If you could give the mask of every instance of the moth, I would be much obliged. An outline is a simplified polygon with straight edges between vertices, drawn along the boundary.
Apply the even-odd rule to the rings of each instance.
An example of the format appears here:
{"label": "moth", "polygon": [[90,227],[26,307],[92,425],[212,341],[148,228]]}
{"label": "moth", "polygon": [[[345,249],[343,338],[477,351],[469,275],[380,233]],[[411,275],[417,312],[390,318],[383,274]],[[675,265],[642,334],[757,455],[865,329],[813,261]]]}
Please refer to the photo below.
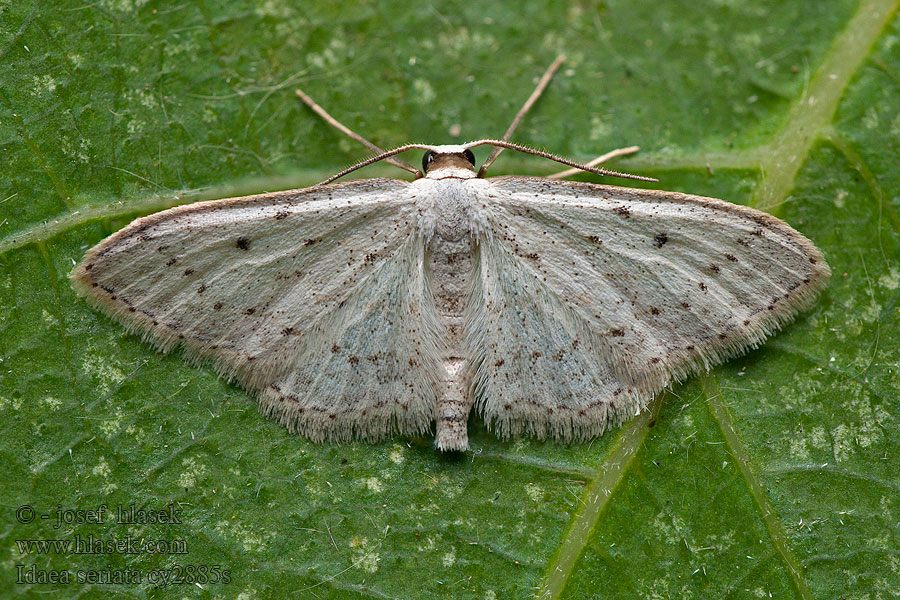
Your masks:
{"label": "moth", "polygon": [[[809,240],[781,220],[752,208],[694,195],[523,176],[483,177],[487,167],[504,147],[522,150],[599,174],[623,175],[509,143],[513,131],[562,59],[552,65],[503,138],[456,145],[411,144],[386,152],[345,128],[298,89],[299,96],[329,121],[379,154],[311,188],[196,203],[138,219],[89,250],[70,276],[74,289],[89,302],[166,352],[180,346],[189,360],[208,363],[258,397],[262,412],[317,443],[422,435],[435,426],[435,447],[443,452],[468,449],[467,420],[473,407],[502,439],[523,434],[565,441],[590,439],[641,411],[667,385],[754,348],[814,301],[831,274],[822,254]],[[383,158],[416,173],[415,181],[383,178],[331,183],[335,178]],[[421,171],[394,157],[412,148],[425,150]],[[492,144],[494,152],[478,171],[472,148]]]}

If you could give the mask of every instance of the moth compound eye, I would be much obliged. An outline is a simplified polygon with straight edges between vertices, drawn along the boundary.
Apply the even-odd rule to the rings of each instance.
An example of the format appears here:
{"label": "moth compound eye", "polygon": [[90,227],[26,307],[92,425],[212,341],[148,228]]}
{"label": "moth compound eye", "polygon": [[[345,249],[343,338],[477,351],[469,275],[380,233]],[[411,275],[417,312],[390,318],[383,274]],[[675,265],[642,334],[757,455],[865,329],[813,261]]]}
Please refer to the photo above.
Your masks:
{"label": "moth compound eye", "polygon": [[422,162],[423,170],[427,172],[431,163],[432,163],[436,155],[435,151],[427,150],[423,156]]}
{"label": "moth compound eye", "polygon": [[463,151],[464,156],[474,168],[475,164],[475,158],[474,154],[471,150],[467,149]]}

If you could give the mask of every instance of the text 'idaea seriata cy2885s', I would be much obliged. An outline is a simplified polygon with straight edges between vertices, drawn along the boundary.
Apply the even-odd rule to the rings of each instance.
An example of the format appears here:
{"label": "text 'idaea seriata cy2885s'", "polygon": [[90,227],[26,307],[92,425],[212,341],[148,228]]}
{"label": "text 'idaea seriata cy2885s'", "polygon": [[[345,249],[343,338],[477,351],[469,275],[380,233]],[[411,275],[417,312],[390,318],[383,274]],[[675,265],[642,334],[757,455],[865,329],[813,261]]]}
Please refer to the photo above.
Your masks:
{"label": "text 'idaea seriata cy2885s'", "polygon": [[[298,89],[298,95],[329,122],[379,154],[311,188],[205,202],[178,207],[137,220],[92,248],[70,276],[79,295],[165,351],[181,346],[188,359],[209,363],[257,396],[263,412],[314,441],[380,440],[393,435],[420,435],[435,427],[435,446],[442,451],[468,448],[466,421],[473,406],[499,436],[529,435],[566,441],[589,439],[639,412],[664,386],[751,349],[813,302],[831,275],[820,250],[783,221],[760,211],[714,199],[678,193],[564,181],[554,177],[482,177],[502,148],[522,150],[600,174],[617,174],[509,143],[510,135],[562,61],[556,59],[503,138],[452,146],[409,145],[387,152],[348,130]],[[417,174],[414,182],[382,178],[331,184],[333,180],[361,166],[385,159]],[[394,156],[411,148],[425,149],[422,172]],[[477,173],[471,147],[493,144],[494,151]]]}

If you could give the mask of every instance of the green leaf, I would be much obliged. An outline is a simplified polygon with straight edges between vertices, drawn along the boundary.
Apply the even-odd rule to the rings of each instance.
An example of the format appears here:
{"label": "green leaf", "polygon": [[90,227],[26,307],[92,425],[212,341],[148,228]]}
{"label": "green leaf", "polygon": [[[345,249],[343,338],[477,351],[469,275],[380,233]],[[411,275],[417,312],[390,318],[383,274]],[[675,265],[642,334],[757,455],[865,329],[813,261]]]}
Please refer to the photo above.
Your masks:
{"label": "green leaf", "polygon": [[[896,598],[900,585],[900,168],[900,28],[896,0],[666,2],[494,3],[325,3],[102,0],[93,3],[0,1],[0,452],[0,597],[275,598]],[[437,454],[428,439],[398,439],[381,444],[312,445],[261,416],[249,394],[174,355],[163,355],[76,299],[65,277],[85,250],[132,219],[179,202],[312,184],[367,154],[328,126],[294,97],[298,85],[346,124],[384,147],[411,141],[446,143],[499,135],[558,52],[569,58],[515,138],[584,161],[613,147],[638,144],[642,153],[612,166],[660,177],[661,187],[754,205],[788,221],[823,249],[835,275],[819,302],[760,349],[671,389],[646,413],[589,444],[500,442],[474,419],[470,424],[472,451],[459,458]],[[180,524],[65,523],[56,528],[57,511],[76,520],[101,505],[159,511],[172,503]],[[30,539],[91,542],[95,540],[162,541],[156,554],[107,547],[90,554],[27,547]],[[505,153],[492,172],[548,174],[555,166]],[[69,583],[34,583],[52,570],[69,572]],[[403,175],[382,164],[359,173]]]}

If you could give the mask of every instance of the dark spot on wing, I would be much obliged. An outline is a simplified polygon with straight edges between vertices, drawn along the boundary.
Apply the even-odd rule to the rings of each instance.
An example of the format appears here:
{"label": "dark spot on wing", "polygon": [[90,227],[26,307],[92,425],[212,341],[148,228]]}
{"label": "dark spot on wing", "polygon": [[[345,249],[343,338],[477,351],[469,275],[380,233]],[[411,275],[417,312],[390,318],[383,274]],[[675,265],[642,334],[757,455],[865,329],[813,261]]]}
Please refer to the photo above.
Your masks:
{"label": "dark spot on wing", "polygon": [[197,292],[198,294],[202,294],[205,290],[206,292],[207,286],[204,284],[202,284],[198,287]]}
{"label": "dark spot on wing", "polygon": [[304,243],[304,246],[307,247],[312,245],[315,244],[320,241],[320,239],[314,238],[309,238],[311,239],[307,239]]}
{"label": "dark spot on wing", "polygon": [[221,302],[217,302],[213,305],[213,309],[215,310],[219,310],[223,307],[223,303]]}
{"label": "dark spot on wing", "polygon": [[236,242],[236,248],[243,250],[248,250],[250,246],[250,240],[245,237],[239,237]]}
{"label": "dark spot on wing", "polygon": [[188,276],[195,272],[194,271],[194,270],[190,268],[189,268],[184,271],[183,276]]}
{"label": "dark spot on wing", "polygon": [[659,315],[661,312],[659,308],[655,307],[651,307],[650,310],[650,312],[654,315]]}
{"label": "dark spot on wing", "polygon": [[625,206],[619,206],[615,208],[614,207],[613,212],[622,216],[629,217],[631,213],[629,209]]}
{"label": "dark spot on wing", "polygon": [[609,334],[612,336],[616,337],[620,337],[625,335],[624,329],[619,328],[610,330]]}
{"label": "dark spot on wing", "polygon": [[251,308],[247,308],[244,312],[244,314],[249,316],[254,314],[256,312],[256,308],[254,307],[249,307]]}
{"label": "dark spot on wing", "polygon": [[275,218],[276,220],[280,220],[285,218],[289,216],[289,213],[286,211],[280,211],[275,214]]}
{"label": "dark spot on wing", "polygon": [[665,233],[658,233],[654,238],[655,242],[654,244],[657,248],[661,248],[665,244],[668,242],[668,235]]}
{"label": "dark spot on wing", "polygon": [[724,255],[727,260],[734,262],[738,262],[738,260],[734,255],[725,253],[727,254]]}
{"label": "dark spot on wing", "polygon": [[716,264],[712,264],[711,263],[710,268],[713,272],[718,273],[721,271],[720,267]]}
{"label": "dark spot on wing", "polygon": [[291,327],[285,327],[281,332],[282,335],[285,336],[291,335],[294,331],[295,330]]}
{"label": "dark spot on wing", "polygon": [[166,263],[165,262],[166,266],[170,266],[174,265],[177,261],[178,260],[174,257],[170,258]]}
{"label": "dark spot on wing", "polygon": [[340,348],[336,343],[334,343],[331,349],[331,350],[332,353],[336,353],[340,352],[341,349]]}
{"label": "dark spot on wing", "polygon": [[359,363],[359,358],[355,355],[349,355],[348,358],[348,362],[353,365],[355,365]]}
{"label": "dark spot on wing", "polygon": [[595,244],[600,245],[602,244],[602,240],[599,237],[592,235],[587,237],[588,240]]}

